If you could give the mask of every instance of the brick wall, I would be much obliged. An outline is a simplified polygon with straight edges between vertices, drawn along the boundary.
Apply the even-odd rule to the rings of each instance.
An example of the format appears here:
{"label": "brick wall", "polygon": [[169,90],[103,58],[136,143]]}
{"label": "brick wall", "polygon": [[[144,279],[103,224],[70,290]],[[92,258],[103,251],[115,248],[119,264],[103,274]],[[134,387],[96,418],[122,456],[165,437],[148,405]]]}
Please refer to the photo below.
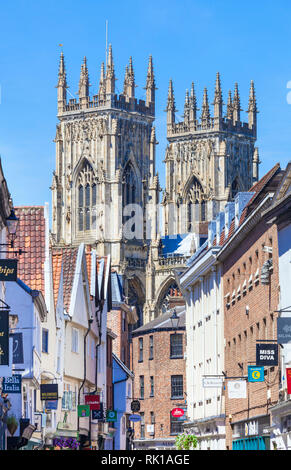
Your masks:
{"label": "brick wall", "polygon": [[[256,340],[272,339],[276,340],[276,321],[277,315],[273,310],[278,310],[279,294],[278,261],[277,230],[275,225],[271,226],[261,221],[228,257],[224,263],[223,275],[224,297],[229,293],[229,298],[224,298],[225,338],[225,371],[228,377],[247,376],[248,365],[256,365]],[[265,381],[260,383],[247,383],[247,399],[228,399],[227,386],[225,391],[226,397],[226,444],[231,450],[232,433],[231,424],[255,416],[267,414],[270,406],[278,401],[279,381],[279,372],[278,367],[265,367]],[[262,265],[269,257],[273,257],[273,272],[271,272],[269,285],[262,285],[260,278]],[[263,245],[272,246],[274,254],[270,255],[263,251]],[[255,280],[255,273],[259,267],[259,278]],[[243,284],[246,279],[246,292],[243,294]],[[252,274],[252,282],[250,287],[248,280]],[[271,396],[267,401],[267,392],[268,388]],[[235,300],[231,297],[235,289]],[[249,315],[246,314],[246,306],[249,310]],[[240,286],[240,295],[236,292]],[[238,362],[242,365],[243,369],[239,367]]]}
{"label": "brick wall", "polygon": [[[127,318],[127,314],[120,309],[115,309],[108,312],[107,319],[107,326],[118,336],[113,342],[113,353],[130,369],[129,346],[129,332]],[[123,323],[123,316],[126,319]]]}
{"label": "brick wall", "polygon": [[[186,397],[184,393],[186,391],[185,362],[184,358],[178,359],[170,359],[170,335],[175,331],[160,331],[152,332],[150,331],[133,337],[132,346],[132,364],[134,375],[134,397],[140,399],[140,376],[144,375],[144,399],[140,400],[141,406],[140,412],[144,413],[145,433],[145,438],[163,438],[170,437],[170,414],[171,410],[179,405],[184,404]],[[175,399],[171,399],[171,375],[183,375],[183,398]],[[151,436],[147,431],[147,425],[151,423],[151,412],[154,412],[155,424],[155,435]],[[143,338],[143,361],[139,362],[139,338]],[[141,438],[141,423],[135,423],[135,439]],[[151,334],[153,337],[153,359],[149,359],[149,347]],[[150,379],[151,375],[154,379],[154,396],[150,398]],[[185,330],[178,330],[177,333],[183,334],[183,355],[185,351]]]}

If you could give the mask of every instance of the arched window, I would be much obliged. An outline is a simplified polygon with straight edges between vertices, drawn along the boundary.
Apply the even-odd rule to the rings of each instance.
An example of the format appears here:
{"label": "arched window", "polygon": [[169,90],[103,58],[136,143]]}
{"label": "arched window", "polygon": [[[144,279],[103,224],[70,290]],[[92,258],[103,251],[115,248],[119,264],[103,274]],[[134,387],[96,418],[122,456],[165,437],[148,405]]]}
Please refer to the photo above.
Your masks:
{"label": "arched window", "polygon": [[97,192],[97,186],[96,186],[94,173],[92,168],[88,163],[84,165],[78,176],[78,213],[77,217],[78,223],[78,231],[82,232],[90,230],[96,228],[96,214]]}
{"label": "arched window", "polygon": [[163,314],[164,313],[170,309],[175,305],[175,299],[180,298],[182,296],[181,292],[178,287],[177,283],[174,280],[166,289],[163,293],[158,307],[160,312]]}
{"label": "arched window", "polygon": [[202,186],[197,178],[193,177],[192,181],[188,189],[186,197],[187,211],[187,227],[188,231],[193,231],[193,222],[199,222],[206,221],[206,212],[207,204],[204,192]]}
{"label": "arched window", "polygon": [[131,164],[129,163],[126,168],[123,175],[123,207],[124,207],[129,204],[133,204],[137,203],[137,198],[136,189],[137,185],[135,173]]}
{"label": "arched window", "polygon": [[234,198],[238,192],[239,190],[239,185],[238,180],[236,177],[232,183],[231,190],[231,197]]}

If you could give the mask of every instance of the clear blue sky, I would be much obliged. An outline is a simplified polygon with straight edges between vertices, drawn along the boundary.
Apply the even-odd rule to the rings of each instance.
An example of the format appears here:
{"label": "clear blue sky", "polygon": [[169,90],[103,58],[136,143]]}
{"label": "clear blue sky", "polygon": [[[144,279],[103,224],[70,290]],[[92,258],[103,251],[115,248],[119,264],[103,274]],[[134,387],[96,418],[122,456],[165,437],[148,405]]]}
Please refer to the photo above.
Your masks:
{"label": "clear blue sky", "polygon": [[16,0],[12,2],[2,2],[0,36],[0,76],[1,94],[0,117],[0,150],[4,172],[15,205],[51,203],[50,187],[55,160],[54,140],[56,123],[56,86],[60,50],[59,43],[63,43],[70,92],[76,95],[83,56],[87,56],[92,95],[97,91],[101,63],[105,58],[105,20],[109,21],[109,40],[112,44],[117,78],[117,88],[122,91],[124,70],[130,55],[133,57],[137,85],[136,94],[138,98],[143,98],[148,56],[153,55],[157,87],[156,125],[159,144],[157,151],[157,168],[164,187],[164,155],[166,144],[166,116],[165,110],[169,78],[173,79],[178,116],[183,114],[185,91],[194,80],[200,105],[204,86],[208,87],[209,98],[212,103],[216,72],[220,71],[224,98],[226,102],[228,90],[238,81],[243,111],[247,108],[250,79],[254,80],[260,113],[258,117],[258,144],[261,160],[260,177],[278,161],[284,168],[291,157],[291,104],[287,104],[287,84],[291,79],[291,37],[290,30],[291,0],[263,0],[236,2],[232,0],[123,0],[52,0],[46,1]]}

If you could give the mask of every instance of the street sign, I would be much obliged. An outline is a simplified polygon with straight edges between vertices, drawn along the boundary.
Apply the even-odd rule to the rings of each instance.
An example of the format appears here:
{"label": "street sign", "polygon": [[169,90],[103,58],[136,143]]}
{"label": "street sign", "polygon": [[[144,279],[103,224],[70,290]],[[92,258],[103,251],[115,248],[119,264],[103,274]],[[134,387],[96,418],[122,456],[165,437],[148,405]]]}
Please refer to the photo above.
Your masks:
{"label": "street sign", "polygon": [[90,417],[90,406],[88,405],[78,405],[78,417]]}
{"label": "street sign", "polygon": [[58,384],[41,384],[40,387],[40,398],[43,402],[44,401],[58,400]]}
{"label": "street sign", "polygon": [[140,415],[132,414],[134,415],[130,415],[129,418],[130,421],[137,422],[141,421],[141,417]]}
{"label": "street sign", "polygon": [[85,403],[90,406],[90,410],[99,410],[100,408],[100,395],[85,395]]}
{"label": "street sign", "polygon": [[113,410],[107,410],[106,417],[106,422],[116,422],[117,420],[117,411]]}
{"label": "street sign", "polygon": [[278,344],[272,343],[263,343],[265,344],[258,343],[260,344],[256,344],[256,365],[259,366],[277,366],[278,364]]}
{"label": "street sign", "polygon": [[21,393],[21,390],[22,376],[19,374],[15,375],[11,376],[13,377],[3,377],[2,386],[2,392],[12,394],[17,393]]}
{"label": "street sign", "polygon": [[184,414],[184,410],[180,408],[174,408],[171,412],[172,416],[175,417],[182,417]]}
{"label": "street sign", "polygon": [[132,412],[136,412],[140,411],[140,401],[138,400],[133,400],[131,403],[131,410]]}
{"label": "street sign", "polygon": [[291,343],[291,317],[279,317],[281,318],[277,318],[277,343],[280,344],[284,344]]}
{"label": "street sign", "polygon": [[250,366],[248,366],[248,382],[264,382],[264,367]]}
{"label": "street sign", "polygon": [[17,281],[17,264],[18,260],[10,259],[0,259],[0,281]]}
{"label": "street sign", "polygon": [[202,384],[204,388],[221,388],[223,384],[223,378],[221,377],[204,377],[202,380]]}

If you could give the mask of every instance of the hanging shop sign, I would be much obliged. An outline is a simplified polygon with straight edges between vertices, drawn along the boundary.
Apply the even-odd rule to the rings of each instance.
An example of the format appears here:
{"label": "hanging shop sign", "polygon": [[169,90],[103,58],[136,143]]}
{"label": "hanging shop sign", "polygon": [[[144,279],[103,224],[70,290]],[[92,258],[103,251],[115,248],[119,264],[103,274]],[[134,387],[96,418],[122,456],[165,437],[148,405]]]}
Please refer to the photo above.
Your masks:
{"label": "hanging shop sign", "polygon": [[9,311],[4,310],[0,310],[0,366],[5,365],[5,366],[9,365]]}
{"label": "hanging shop sign", "polygon": [[0,281],[17,281],[17,264],[18,260],[8,259],[0,259]]}
{"label": "hanging shop sign", "polygon": [[284,344],[291,343],[291,317],[279,317],[281,318],[277,318],[277,343],[280,344]]}
{"label": "hanging shop sign", "polygon": [[10,336],[12,336],[13,342],[13,364],[22,364],[24,363],[23,344],[23,334],[21,333],[14,333]]}
{"label": "hanging shop sign", "polygon": [[287,393],[290,394],[291,394],[291,368],[286,368],[286,373],[287,389]]}
{"label": "hanging shop sign", "polygon": [[40,399],[43,401],[47,401],[58,400],[58,384],[41,384],[40,387]]}
{"label": "hanging shop sign", "polygon": [[78,417],[90,417],[90,406],[88,405],[78,405]]}
{"label": "hanging shop sign", "polygon": [[106,422],[116,422],[117,420],[117,411],[115,410],[107,410],[106,417]]}
{"label": "hanging shop sign", "polygon": [[133,400],[131,403],[131,410],[132,412],[136,412],[140,411],[140,401],[138,400]]}
{"label": "hanging shop sign", "polygon": [[204,377],[202,380],[203,389],[204,388],[221,388],[223,384],[223,378],[221,377]]}
{"label": "hanging shop sign", "polygon": [[228,381],[227,387],[228,389],[228,395],[229,399],[244,398],[246,398],[247,394],[246,393],[246,381],[242,379],[243,380],[236,380]]}
{"label": "hanging shop sign", "polygon": [[256,365],[259,366],[277,366],[278,364],[278,344],[272,343],[265,344],[261,343],[257,344],[256,345]]}
{"label": "hanging shop sign", "polygon": [[45,409],[48,410],[57,410],[58,408],[58,400],[47,400],[45,403]]}
{"label": "hanging shop sign", "polygon": [[137,422],[141,421],[141,416],[139,415],[134,414],[129,416],[129,420],[133,422]]}
{"label": "hanging shop sign", "polygon": [[248,366],[248,382],[264,382],[264,367],[250,366]]}
{"label": "hanging shop sign", "polygon": [[92,409],[91,411],[92,415],[92,419],[95,420],[102,421],[104,420],[103,403],[100,403],[100,408],[98,409]]}
{"label": "hanging shop sign", "polygon": [[182,417],[184,414],[184,410],[180,408],[173,408],[175,409],[171,410],[171,415],[174,417]]}
{"label": "hanging shop sign", "polygon": [[96,409],[94,410],[99,410],[100,408],[100,395],[85,395],[85,404],[89,405],[91,410]]}
{"label": "hanging shop sign", "polygon": [[13,377],[4,377],[2,383],[2,392],[12,394],[21,393],[21,390],[22,376],[19,374],[15,375],[11,376]]}

